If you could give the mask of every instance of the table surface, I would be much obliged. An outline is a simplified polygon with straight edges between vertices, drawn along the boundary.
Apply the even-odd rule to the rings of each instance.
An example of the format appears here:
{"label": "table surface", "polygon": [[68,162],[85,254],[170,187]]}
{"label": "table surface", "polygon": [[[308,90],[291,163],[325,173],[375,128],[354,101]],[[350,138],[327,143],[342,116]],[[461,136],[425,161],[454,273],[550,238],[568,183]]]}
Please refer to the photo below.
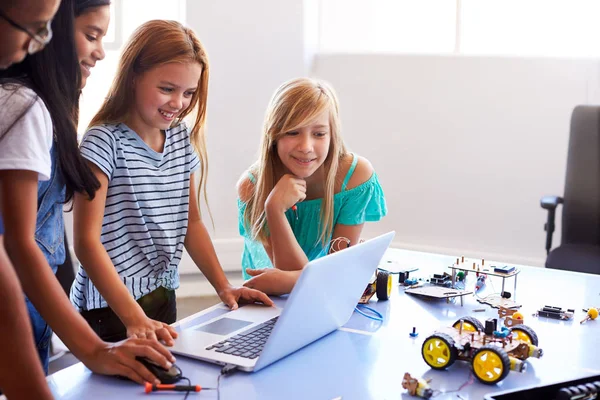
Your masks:
{"label": "table surface", "polygon": [[[373,321],[355,312],[344,327],[256,373],[237,372],[221,379],[220,399],[407,399],[412,397],[400,386],[405,371],[413,376],[431,379],[430,386],[438,392],[435,399],[481,399],[488,393],[523,387],[548,384],[600,373],[600,361],[596,353],[600,340],[600,319],[582,324],[578,322],[586,316],[583,308],[600,306],[600,276],[524,266],[516,266],[521,269],[515,299],[524,306],[519,310],[525,315],[525,324],[533,328],[539,337],[539,346],[545,351],[542,359],[528,359],[525,373],[511,372],[501,383],[491,386],[480,383],[472,377],[470,364],[458,361],[446,371],[431,370],[421,357],[421,347],[425,338],[439,327],[450,325],[463,316],[471,315],[482,320],[498,316],[497,310],[479,303],[474,295],[464,296],[464,304],[406,294],[396,278],[390,301],[380,301],[374,298],[368,303],[385,317],[383,322]],[[124,398],[183,399],[184,394],[172,392],[145,394],[142,387],[130,381],[93,374],[80,363],[47,377],[55,399],[119,399]],[[457,257],[394,249],[388,249],[380,265],[396,264],[396,268],[418,268],[410,277],[426,279],[434,273],[444,273]],[[207,387],[215,387],[220,370],[218,366],[178,355],[177,364],[192,383]],[[545,305],[576,309],[575,318],[570,321],[560,321],[531,315]],[[502,278],[489,276],[485,290],[478,294],[482,297],[500,291]],[[189,399],[218,399],[215,390],[189,394]],[[197,313],[179,322],[180,329],[215,307]],[[468,274],[467,286],[476,284],[474,274]],[[419,334],[415,339],[409,336],[414,326]],[[514,287],[510,281],[505,290],[512,291]],[[276,299],[278,305],[284,305],[285,299]],[[486,266],[495,264],[486,260]],[[473,310],[486,309],[482,313]]]}

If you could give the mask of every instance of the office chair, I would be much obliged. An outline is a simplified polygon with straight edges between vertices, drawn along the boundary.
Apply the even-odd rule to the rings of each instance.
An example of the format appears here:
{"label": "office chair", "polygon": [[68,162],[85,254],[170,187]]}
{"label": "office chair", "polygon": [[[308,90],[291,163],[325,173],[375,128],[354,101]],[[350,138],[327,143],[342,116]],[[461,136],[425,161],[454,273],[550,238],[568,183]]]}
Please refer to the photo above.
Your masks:
{"label": "office chair", "polygon": [[[568,270],[589,273],[600,274],[600,106],[577,106],[572,112],[568,151],[564,197],[554,196],[544,196],[541,200],[541,207],[549,211],[545,226],[547,259],[546,264],[547,268]],[[561,245],[551,251],[553,234],[555,227],[555,210],[559,204],[563,204],[562,219],[562,236]]]}

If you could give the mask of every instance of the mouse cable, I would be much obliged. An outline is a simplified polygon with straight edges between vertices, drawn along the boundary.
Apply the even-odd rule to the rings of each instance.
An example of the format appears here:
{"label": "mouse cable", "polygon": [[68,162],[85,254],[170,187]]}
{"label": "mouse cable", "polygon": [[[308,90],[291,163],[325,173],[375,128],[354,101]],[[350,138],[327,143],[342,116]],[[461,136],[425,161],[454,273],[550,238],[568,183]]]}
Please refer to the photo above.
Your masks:
{"label": "mouse cable", "polygon": [[217,400],[220,400],[220,382],[222,377],[225,376],[232,374],[237,368],[237,366],[232,364],[226,364],[221,370],[219,375],[217,379],[217,388],[216,386],[217,394]]}
{"label": "mouse cable", "polygon": [[[146,385],[146,394],[156,390],[169,390],[185,391],[186,393],[183,399],[184,400],[188,398],[190,392],[197,392],[201,390],[217,390],[217,399],[220,400],[220,383],[221,377],[229,375],[234,372],[237,368],[237,366],[231,364],[227,364],[222,368],[220,373],[217,379],[217,387],[215,388],[195,386],[192,386],[190,379],[184,376],[181,376],[181,380],[187,381],[187,386],[165,385],[159,385],[155,386],[148,383]],[[181,375],[181,370],[179,367],[175,366],[178,370]],[[160,387],[162,386],[169,386],[167,387]]]}

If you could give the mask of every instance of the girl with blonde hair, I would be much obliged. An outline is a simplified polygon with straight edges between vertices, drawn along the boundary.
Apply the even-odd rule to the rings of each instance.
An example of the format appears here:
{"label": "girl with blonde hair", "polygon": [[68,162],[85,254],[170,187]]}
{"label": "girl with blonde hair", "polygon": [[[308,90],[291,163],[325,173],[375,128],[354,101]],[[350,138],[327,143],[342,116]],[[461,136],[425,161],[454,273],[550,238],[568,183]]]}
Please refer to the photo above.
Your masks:
{"label": "girl with blonde hair", "polygon": [[[191,189],[196,186],[194,172],[200,168],[199,190],[206,192],[207,157],[203,131],[206,113],[209,72],[208,58],[203,46],[192,30],[174,21],[153,20],[144,24],[135,31],[124,49],[117,72],[107,98],[93,119],[80,147],[100,184],[95,197],[76,195],[74,209],[75,250],[81,264],[71,291],[71,300],[95,331],[107,341],[119,341],[129,336],[164,340],[168,346],[178,334],[168,325],[176,321],[175,289],[179,286],[178,265],[181,259],[184,246],[195,263],[211,283],[224,303],[235,309],[239,300],[259,301],[272,305],[267,296],[256,290],[232,287],[221,268],[209,235],[201,219],[197,198]],[[193,113],[196,117],[190,129],[182,119]]]}
{"label": "girl with blonde hair", "polygon": [[308,78],[297,78],[284,83],[275,92],[267,109],[260,148],[260,158],[242,176],[238,184],[239,228],[244,240],[243,264],[245,279],[253,277],[244,284],[271,294],[289,293],[303,267],[311,260],[321,257],[340,248],[329,243],[344,243],[341,248],[358,243],[365,221],[379,221],[387,212],[384,194],[369,160],[347,151],[341,136],[338,100],[332,88],[324,82]]}

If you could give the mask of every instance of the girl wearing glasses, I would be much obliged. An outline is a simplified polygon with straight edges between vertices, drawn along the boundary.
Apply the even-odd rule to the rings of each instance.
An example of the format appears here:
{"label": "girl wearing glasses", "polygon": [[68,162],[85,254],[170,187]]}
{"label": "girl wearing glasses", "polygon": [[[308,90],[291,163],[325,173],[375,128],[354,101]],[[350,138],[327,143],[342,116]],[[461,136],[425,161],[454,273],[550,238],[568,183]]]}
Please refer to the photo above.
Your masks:
{"label": "girl wearing glasses", "polygon": [[1,2],[0,13],[0,28],[2,31],[2,46],[0,54],[0,70],[8,68],[12,64],[21,62],[28,54],[34,54],[43,48],[52,39],[51,24],[52,18],[56,12],[60,2],[59,0],[27,0],[21,1],[11,0]]}
{"label": "girl wearing glasses", "polygon": [[82,69],[87,69],[104,56],[102,52],[91,52],[81,43],[76,43],[74,28],[74,14],[82,16],[95,11],[96,18],[94,25],[101,30],[95,38],[100,41],[108,26],[108,1],[63,0],[53,22],[54,38],[45,48],[20,64],[0,74],[0,104],[9,105],[1,110],[10,117],[4,128],[5,133],[0,140],[0,153],[3,157],[0,167],[0,186],[2,214],[5,228],[4,242],[7,252],[16,268],[27,296],[27,304],[38,350],[44,369],[48,367],[48,348],[52,328],[78,359],[94,372],[126,376],[140,383],[147,381],[158,383],[156,378],[134,357],[141,356],[150,358],[163,367],[171,367],[168,359],[174,361],[168,351],[156,341],[132,340],[116,345],[103,342],[73,308],[53,273],[65,259],[63,205],[73,198],[74,193],[84,192],[92,198],[100,185],[81,157],[78,148],[75,116],[77,115],[79,94],[83,84]]}
{"label": "girl wearing glasses", "polygon": [[[0,317],[2,321],[0,328],[0,390],[11,399],[27,399],[34,398],[44,400],[52,399],[52,395],[45,379],[32,338],[32,330],[27,317],[27,311],[20,283],[2,244],[4,229],[0,212]],[[59,5],[59,0],[32,0],[16,2],[4,1],[0,3],[0,36],[2,40],[0,47],[0,71],[20,61],[26,56],[30,41],[29,31],[20,26],[27,26],[34,30],[38,20],[44,25],[52,19]],[[5,133],[5,122],[0,122],[0,142]],[[4,114],[7,106],[6,102],[0,102],[0,114]],[[0,158],[0,164],[5,163],[4,153]],[[1,120],[6,121],[5,115]],[[18,23],[13,20],[18,19]]]}

